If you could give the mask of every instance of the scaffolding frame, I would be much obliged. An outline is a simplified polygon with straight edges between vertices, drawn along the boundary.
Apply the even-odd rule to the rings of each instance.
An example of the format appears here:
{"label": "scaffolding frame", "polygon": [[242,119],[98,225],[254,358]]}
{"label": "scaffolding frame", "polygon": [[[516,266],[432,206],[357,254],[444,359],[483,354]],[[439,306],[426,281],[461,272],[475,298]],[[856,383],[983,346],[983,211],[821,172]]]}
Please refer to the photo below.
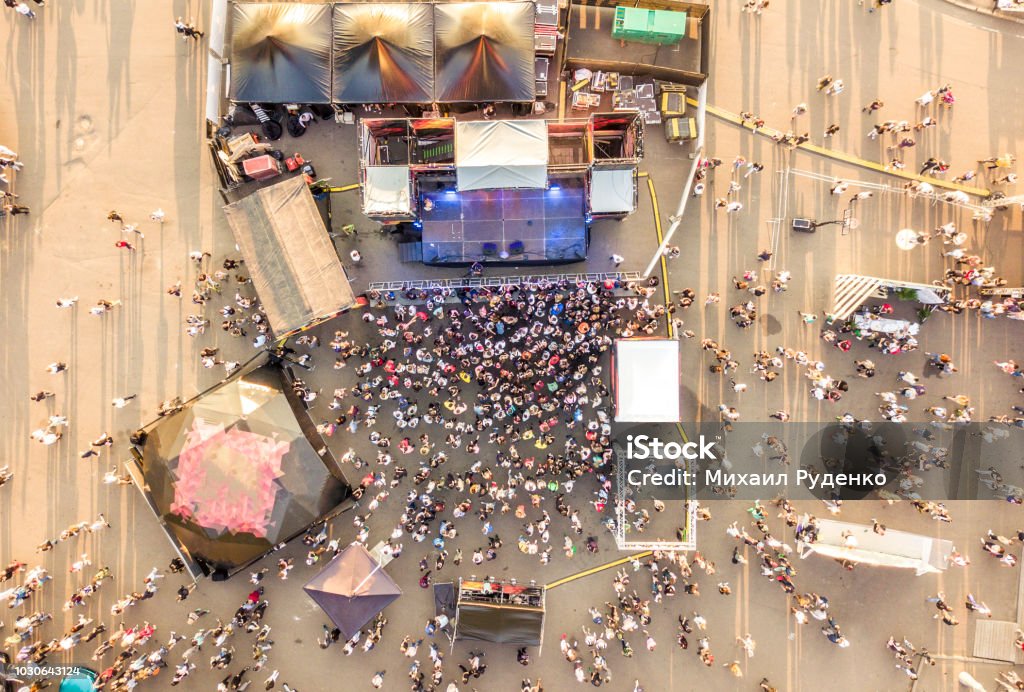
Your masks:
{"label": "scaffolding frame", "polygon": [[[614,505],[615,515],[613,535],[619,551],[665,551],[680,552],[696,550],[697,544],[696,517],[697,503],[688,485],[686,492],[683,529],[684,533],[683,540],[628,540],[628,523],[626,517],[626,503],[634,494],[627,482],[627,466],[619,461],[626,455],[616,449],[615,472],[616,476]],[[692,470],[691,465],[687,462],[687,470]]]}

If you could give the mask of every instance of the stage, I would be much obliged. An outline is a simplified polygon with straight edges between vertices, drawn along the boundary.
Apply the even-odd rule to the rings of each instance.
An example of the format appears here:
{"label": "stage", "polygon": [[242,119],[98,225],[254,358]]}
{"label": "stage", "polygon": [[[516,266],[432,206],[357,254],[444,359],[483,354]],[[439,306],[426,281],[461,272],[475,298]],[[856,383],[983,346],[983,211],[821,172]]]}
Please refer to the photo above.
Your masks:
{"label": "stage", "polygon": [[435,265],[482,263],[551,264],[583,261],[586,257],[588,243],[584,201],[585,183],[580,177],[560,181],[547,189],[456,191],[452,189],[421,194],[419,201],[420,218],[422,223],[423,263]]}

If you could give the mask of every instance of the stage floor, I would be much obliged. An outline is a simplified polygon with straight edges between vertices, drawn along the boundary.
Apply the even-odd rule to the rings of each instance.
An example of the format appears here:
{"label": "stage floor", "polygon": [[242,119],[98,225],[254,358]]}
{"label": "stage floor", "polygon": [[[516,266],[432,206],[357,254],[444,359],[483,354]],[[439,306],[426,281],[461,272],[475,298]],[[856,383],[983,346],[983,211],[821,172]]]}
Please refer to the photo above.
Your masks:
{"label": "stage floor", "polygon": [[[560,189],[536,190],[495,190],[429,193],[421,195],[420,204],[423,240],[423,262],[429,264],[462,264],[474,262],[513,262],[517,264],[571,262],[585,260],[587,248],[583,182],[562,182]],[[523,253],[512,254],[509,247],[517,241],[523,244]],[[496,249],[495,253],[484,255],[484,243],[493,243]],[[433,205],[429,212],[424,208],[426,199]],[[509,252],[509,257],[500,256],[503,251]]]}

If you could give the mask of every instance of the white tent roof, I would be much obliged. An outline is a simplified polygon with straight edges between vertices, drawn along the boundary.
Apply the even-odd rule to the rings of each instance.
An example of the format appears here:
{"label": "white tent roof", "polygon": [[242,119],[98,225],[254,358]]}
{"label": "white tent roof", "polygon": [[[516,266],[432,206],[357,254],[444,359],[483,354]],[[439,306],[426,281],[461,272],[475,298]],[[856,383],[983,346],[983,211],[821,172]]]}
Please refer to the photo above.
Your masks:
{"label": "white tent roof", "polygon": [[[802,558],[813,552],[835,559],[848,560],[855,563],[915,569],[917,575],[944,570],[953,548],[951,541],[889,529],[882,535],[874,533],[871,526],[831,520],[818,520],[819,531],[817,542],[800,544]],[[848,530],[852,535],[853,544],[848,544],[843,535]]]}
{"label": "white tent roof", "polygon": [[614,375],[616,406],[615,418],[616,422],[678,422],[680,418],[680,367],[679,342],[675,339],[620,339],[615,342]]}
{"label": "white tent roof", "polygon": [[592,173],[591,185],[590,204],[591,211],[595,213],[610,213],[631,212],[635,210],[634,201],[634,178],[632,169],[614,170],[595,169]]}
{"label": "white tent roof", "polygon": [[410,171],[409,166],[367,166],[363,193],[363,213],[367,215],[396,214],[411,214]]}
{"label": "white tent roof", "polygon": [[547,181],[548,147],[546,122],[542,120],[522,121],[485,121],[456,122],[455,159],[457,174],[457,186],[460,191],[484,189],[511,188],[545,188]]}

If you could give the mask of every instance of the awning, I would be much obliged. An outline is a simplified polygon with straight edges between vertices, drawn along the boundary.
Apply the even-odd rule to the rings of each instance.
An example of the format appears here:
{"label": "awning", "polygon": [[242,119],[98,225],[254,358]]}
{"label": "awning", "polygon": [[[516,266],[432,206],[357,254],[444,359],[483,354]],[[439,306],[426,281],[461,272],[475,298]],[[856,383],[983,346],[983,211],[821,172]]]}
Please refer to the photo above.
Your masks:
{"label": "awning", "polygon": [[234,5],[232,19],[230,99],[243,102],[294,103],[331,103],[331,56],[332,44],[331,5],[288,3],[241,3]]}
{"label": "awning", "polygon": [[615,345],[613,383],[615,399],[615,422],[663,422],[678,423],[680,418],[680,359],[679,342],[675,339],[659,339],[634,338],[616,340]]}
{"label": "awning", "polygon": [[397,3],[393,4],[334,4],[334,79],[333,100],[340,103],[430,103],[433,99],[433,7],[428,4]]}
{"label": "awning", "polygon": [[828,315],[838,321],[842,321],[849,317],[864,301],[877,294],[884,286],[884,281],[878,278],[855,275],[837,275],[835,279],[833,306]]}
{"label": "awning", "polygon": [[947,303],[951,291],[949,287],[909,282],[866,276],[836,274],[833,305],[828,314],[836,320],[844,321],[867,300],[872,297],[885,298],[888,290],[911,289],[916,291],[916,298],[921,304],[932,305]]}
{"label": "awning", "polygon": [[466,639],[524,646],[540,646],[542,637],[544,617],[544,610],[540,608],[462,602],[458,606],[457,635],[460,640]]}
{"label": "awning", "polygon": [[370,166],[365,169],[366,173],[363,191],[363,213],[369,216],[411,214],[410,170],[408,166]]}
{"label": "awning", "polygon": [[484,121],[456,122],[455,157],[458,190],[466,190],[505,188],[545,188],[547,181],[548,147],[546,123],[542,120],[520,121]]}
{"label": "awning", "polygon": [[870,526],[830,520],[817,520],[818,532],[816,542],[798,544],[803,558],[813,552],[838,560],[846,560],[860,564],[914,569],[917,575],[945,570],[953,547],[951,541],[889,529],[881,535],[874,532]]}
{"label": "awning", "polygon": [[635,181],[633,169],[614,170],[594,169],[592,173],[590,197],[590,208],[592,213],[627,213],[635,210]]}
{"label": "awning", "polygon": [[284,337],[354,306],[356,301],[343,267],[334,248],[312,196],[302,177],[295,178],[264,188],[223,208],[275,337]]}
{"label": "awning", "polygon": [[[546,592],[545,587],[532,584],[522,585],[511,582],[484,582],[460,580],[455,605],[455,640],[475,640],[526,646],[540,646],[543,640]],[[446,605],[437,603],[438,595],[435,591],[435,608]]]}
{"label": "awning", "polygon": [[531,101],[535,98],[534,51],[535,6],[533,2],[469,2],[434,4],[435,42],[435,100],[442,102],[515,102]]}

